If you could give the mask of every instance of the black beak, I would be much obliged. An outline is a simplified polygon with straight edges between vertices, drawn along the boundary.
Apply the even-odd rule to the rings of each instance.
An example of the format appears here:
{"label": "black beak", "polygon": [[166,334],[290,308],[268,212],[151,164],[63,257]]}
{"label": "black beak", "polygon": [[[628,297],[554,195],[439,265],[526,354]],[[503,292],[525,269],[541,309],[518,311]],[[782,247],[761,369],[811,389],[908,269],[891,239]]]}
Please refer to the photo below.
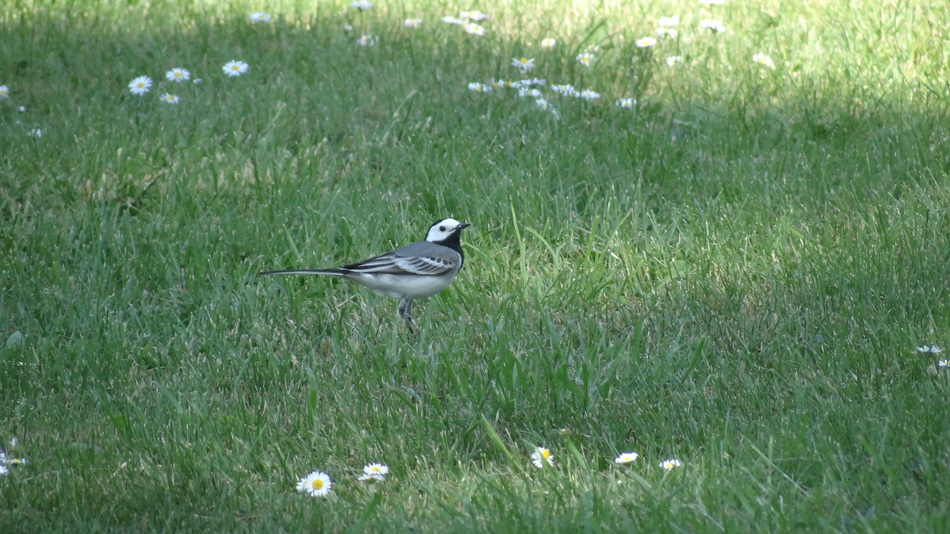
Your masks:
{"label": "black beak", "polygon": [[457,226],[457,230],[460,230],[468,227],[472,225],[469,223],[461,223]]}

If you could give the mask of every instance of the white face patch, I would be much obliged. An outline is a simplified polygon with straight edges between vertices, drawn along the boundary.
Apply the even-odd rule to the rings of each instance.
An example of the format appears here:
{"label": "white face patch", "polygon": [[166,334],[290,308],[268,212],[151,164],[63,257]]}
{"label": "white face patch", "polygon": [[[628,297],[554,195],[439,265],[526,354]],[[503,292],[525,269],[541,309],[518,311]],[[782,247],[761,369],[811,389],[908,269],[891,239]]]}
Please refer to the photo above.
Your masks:
{"label": "white face patch", "polygon": [[438,242],[446,239],[463,223],[451,218],[446,218],[436,223],[431,226],[426,237],[426,241],[433,242]]}

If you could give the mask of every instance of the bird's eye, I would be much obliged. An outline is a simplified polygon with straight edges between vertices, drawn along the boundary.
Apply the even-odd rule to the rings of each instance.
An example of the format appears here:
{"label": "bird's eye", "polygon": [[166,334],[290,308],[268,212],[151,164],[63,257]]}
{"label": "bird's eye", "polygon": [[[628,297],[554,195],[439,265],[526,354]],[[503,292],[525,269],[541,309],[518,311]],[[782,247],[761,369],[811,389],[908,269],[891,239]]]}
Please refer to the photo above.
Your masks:
{"label": "bird's eye", "polygon": [[439,229],[439,231],[443,231],[442,232],[446,231],[446,227],[444,226],[440,226]]}

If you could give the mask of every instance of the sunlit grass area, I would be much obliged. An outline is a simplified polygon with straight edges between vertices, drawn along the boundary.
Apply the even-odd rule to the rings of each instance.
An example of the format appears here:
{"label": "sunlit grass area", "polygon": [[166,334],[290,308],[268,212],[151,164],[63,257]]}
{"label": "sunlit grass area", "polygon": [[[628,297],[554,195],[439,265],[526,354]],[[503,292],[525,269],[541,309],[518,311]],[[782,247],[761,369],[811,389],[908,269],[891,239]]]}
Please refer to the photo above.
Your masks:
{"label": "sunlit grass area", "polygon": [[[0,8],[0,449],[0,532],[114,531],[627,532],[949,532],[950,420],[948,413],[950,322],[950,6],[924,2],[553,2],[376,2],[363,10],[344,2],[23,1]],[[473,223],[462,237],[466,265],[449,289],[414,305],[419,337],[410,338],[392,300],[332,278],[259,278],[261,270],[341,266],[419,239],[442,216]]]}

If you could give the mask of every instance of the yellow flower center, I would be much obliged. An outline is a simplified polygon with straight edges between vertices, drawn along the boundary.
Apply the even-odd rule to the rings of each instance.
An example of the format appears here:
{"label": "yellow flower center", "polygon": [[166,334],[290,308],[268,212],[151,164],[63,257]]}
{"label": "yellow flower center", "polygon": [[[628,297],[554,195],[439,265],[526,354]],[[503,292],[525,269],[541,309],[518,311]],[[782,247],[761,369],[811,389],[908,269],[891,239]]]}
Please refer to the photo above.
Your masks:
{"label": "yellow flower center", "polygon": [[324,482],[320,479],[316,479],[312,481],[312,486],[314,490],[320,490],[324,486]]}
{"label": "yellow flower center", "polygon": [[545,450],[547,449],[541,451],[541,455],[544,459],[548,459],[550,455],[550,454],[549,450]]}

